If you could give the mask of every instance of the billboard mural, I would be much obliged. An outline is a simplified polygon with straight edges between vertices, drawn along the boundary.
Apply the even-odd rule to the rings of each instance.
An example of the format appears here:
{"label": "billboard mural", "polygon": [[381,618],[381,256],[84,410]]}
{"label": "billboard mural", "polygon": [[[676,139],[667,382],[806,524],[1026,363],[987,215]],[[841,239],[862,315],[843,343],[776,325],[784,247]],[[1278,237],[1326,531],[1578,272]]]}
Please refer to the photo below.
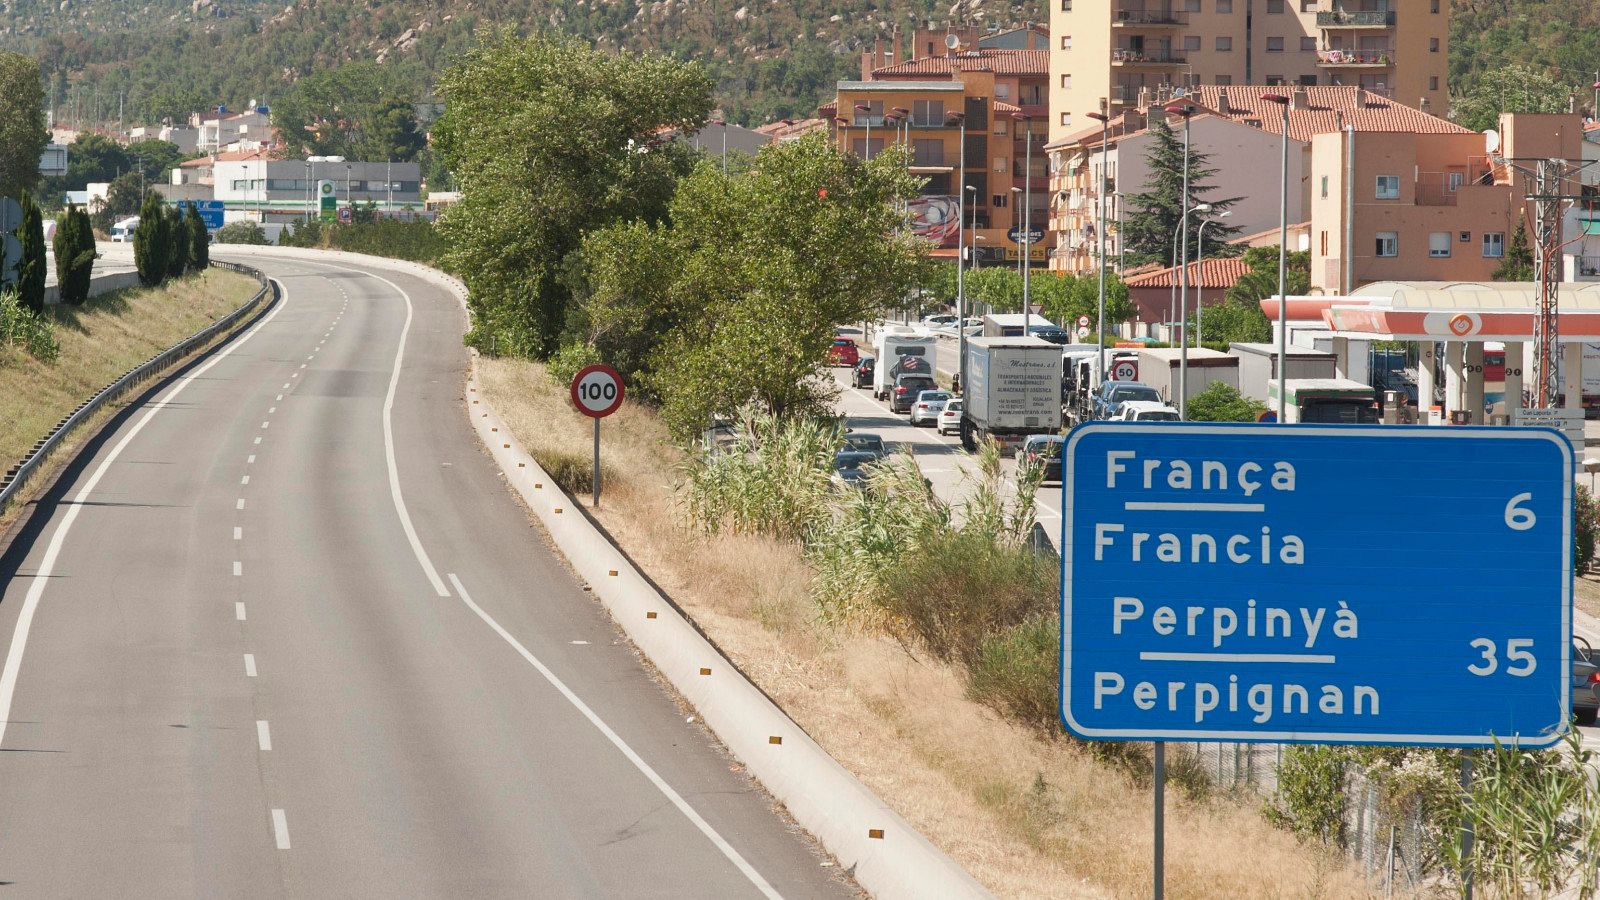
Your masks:
{"label": "billboard mural", "polygon": [[928,240],[937,247],[956,247],[960,227],[959,210],[956,196],[929,195],[916,198],[908,204],[914,233]]}

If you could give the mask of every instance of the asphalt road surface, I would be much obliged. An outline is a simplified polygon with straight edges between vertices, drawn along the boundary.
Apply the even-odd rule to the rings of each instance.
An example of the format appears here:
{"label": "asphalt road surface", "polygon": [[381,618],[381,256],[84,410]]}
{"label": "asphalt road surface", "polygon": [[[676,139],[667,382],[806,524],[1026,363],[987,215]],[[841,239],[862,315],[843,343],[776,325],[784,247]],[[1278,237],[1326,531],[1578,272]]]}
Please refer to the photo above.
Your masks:
{"label": "asphalt road surface", "polygon": [[445,291],[404,274],[266,257],[250,259],[282,283],[286,297],[250,330],[130,406],[14,530],[0,577],[0,884],[16,896],[411,896],[664,897],[851,896],[853,888],[649,675],[605,613],[552,554],[469,429],[464,407],[463,311]]}

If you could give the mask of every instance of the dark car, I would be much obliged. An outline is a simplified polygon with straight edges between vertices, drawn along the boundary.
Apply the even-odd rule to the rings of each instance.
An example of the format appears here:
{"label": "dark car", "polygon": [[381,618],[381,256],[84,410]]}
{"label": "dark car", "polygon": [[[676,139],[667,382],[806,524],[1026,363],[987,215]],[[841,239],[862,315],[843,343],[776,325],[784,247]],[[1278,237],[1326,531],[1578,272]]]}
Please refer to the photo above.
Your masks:
{"label": "dark car", "polygon": [[872,433],[858,432],[849,432],[844,435],[844,445],[841,451],[847,451],[871,453],[877,458],[882,458],[887,455],[887,448],[881,436]]}
{"label": "dark car", "polygon": [[872,452],[846,448],[838,452],[835,457],[835,478],[838,483],[858,488],[864,488],[871,475],[871,465],[879,460],[879,455]]}
{"label": "dark car", "polygon": [[1060,482],[1062,475],[1061,451],[1064,439],[1058,435],[1032,435],[1027,437],[1017,452],[1016,459],[1019,468],[1026,466],[1043,466],[1044,472],[1042,480],[1046,482]]}
{"label": "dark car", "polygon": [[867,356],[861,358],[854,368],[852,376],[852,383],[855,388],[868,388],[872,386],[875,375],[875,358]]}
{"label": "dark car", "polygon": [[1057,345],[1065,345],[1073,342],[1073,335],[1064,329],[1056,328],[1035,327],[1031,332],[1033,336]]}
{"label": "dark car", "polygon": [[909,413],[919,394],[926,390],[937,390],[938,386],[931,374],[903,373],[896,378],[890,401],[892,411],[896,413]]}
{"label": "dark car", "polygon": [[828,360],[830,365],[852,367],[858,364],[860,360],[859,348],[853,341],[847,338],[835,338],[828,350]]}

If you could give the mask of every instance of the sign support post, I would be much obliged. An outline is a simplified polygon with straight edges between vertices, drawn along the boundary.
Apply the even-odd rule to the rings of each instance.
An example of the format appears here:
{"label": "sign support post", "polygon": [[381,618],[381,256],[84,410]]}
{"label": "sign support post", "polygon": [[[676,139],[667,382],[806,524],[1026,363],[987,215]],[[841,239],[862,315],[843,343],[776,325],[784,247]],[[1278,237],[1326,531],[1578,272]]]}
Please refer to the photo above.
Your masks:
{"label": "sign support post", "polygon": [[574,376],[570,390],[572,403],[579,412],[593,419],[592,506],[598,509],[602,488],[600,449],[600,420],[616,411],[622,404],[625,392],[621,375],[611,367],[601,364],[586,366]]}
{"label": "sign support post", "polygon": [[1153,743],[1154,757],[1153,773],[1154,795],[1154,833],[1153,896],[1154,900],[1164,900],[1164,793],[1166,776],[1165,767],[1165,742],[1157,741]]}
{"label": "sign support post", "polygon": [[1473,880],[1471,872],[1471,862],[1475,836],[1470,811],[1473,776],[1474,751],[1470,749],[1462,749],[1460,756],[1460,784],[1467,806],[1460,823],[1460,852],[1463,869],[1463,900],[1473,900]]}
{"label": "sign support post", "polygon": [[592,478],[592,508],[598,508],[600,502],[601,488],[600,439],[600,418],[596,416],[593,420],[593,455]]}

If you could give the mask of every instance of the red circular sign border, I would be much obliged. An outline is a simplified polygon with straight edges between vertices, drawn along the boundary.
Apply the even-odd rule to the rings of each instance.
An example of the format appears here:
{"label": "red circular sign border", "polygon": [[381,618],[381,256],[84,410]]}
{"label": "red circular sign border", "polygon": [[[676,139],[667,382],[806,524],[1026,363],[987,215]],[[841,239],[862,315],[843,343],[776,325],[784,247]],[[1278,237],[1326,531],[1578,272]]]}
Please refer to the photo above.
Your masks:
{"label": "red circular sign border", "polygon": [[[579,412],[592,418],[604,418],[616,412],[625,400],[625,386],[620,374],[610,366],[603,364],[594,364],[585,367],[576,373],[570,386],[569,393],[572,404]],[[580,402],[578,396],[578,387],[586,375],[597,373],[606,373],[615,381],[618,390],[616,398],[610,406],[600,411],[591,411]]]}

